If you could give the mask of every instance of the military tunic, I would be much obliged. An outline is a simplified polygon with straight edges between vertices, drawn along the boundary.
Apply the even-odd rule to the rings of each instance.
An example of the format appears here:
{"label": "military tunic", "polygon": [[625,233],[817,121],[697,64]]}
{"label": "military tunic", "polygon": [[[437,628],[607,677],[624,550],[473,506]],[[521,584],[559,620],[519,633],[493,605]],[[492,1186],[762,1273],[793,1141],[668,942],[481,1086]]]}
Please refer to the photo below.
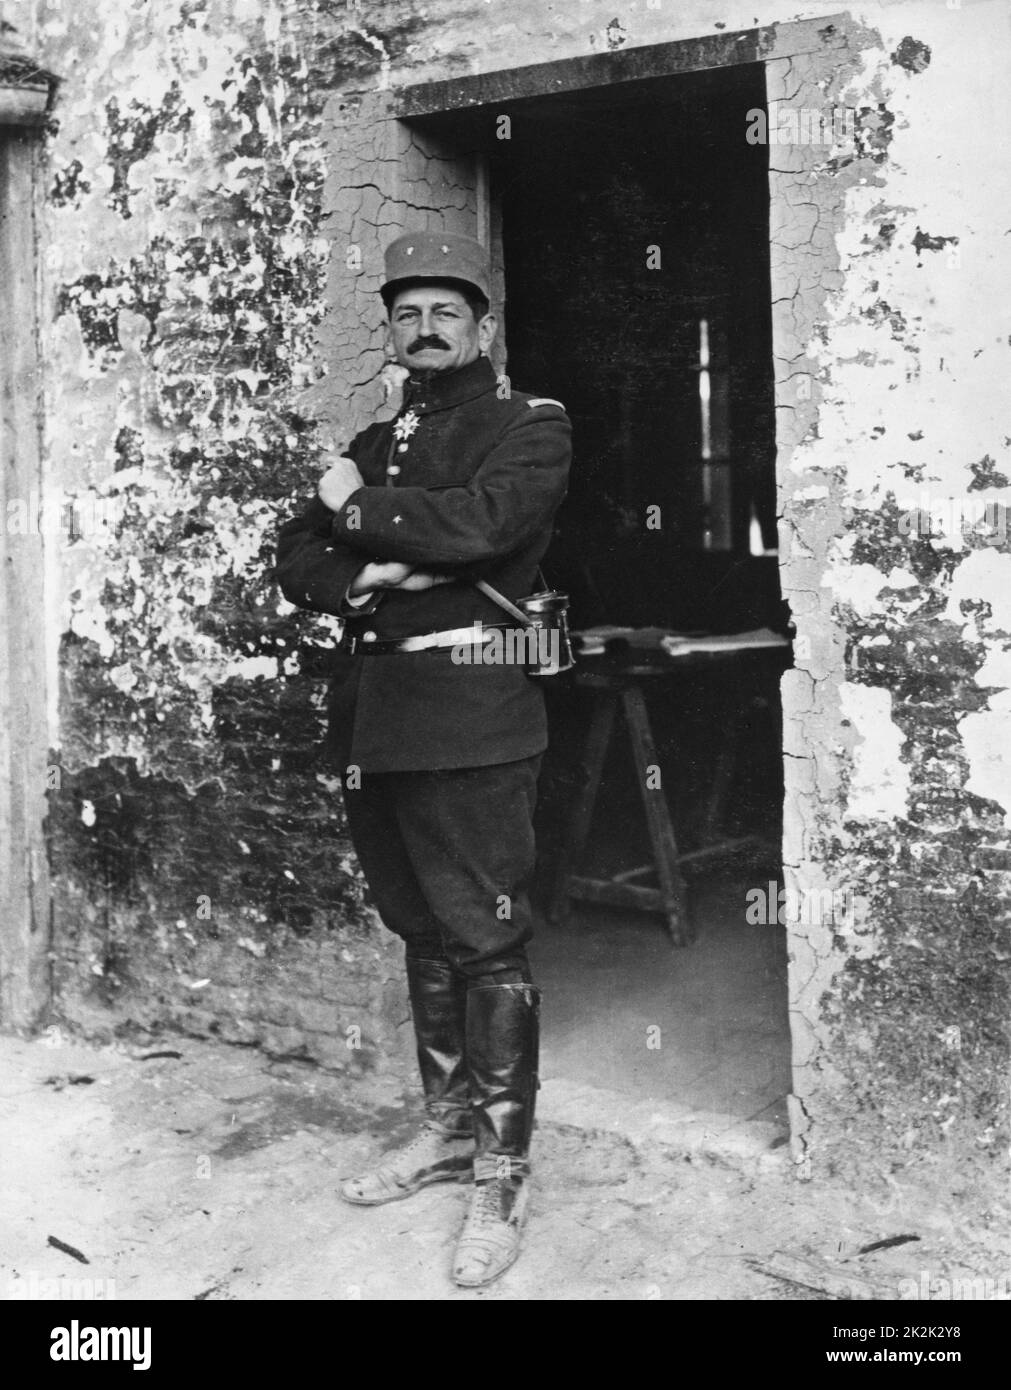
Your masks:
{"label": "military tunic", "polygon": [[[318,500],[280,531],[276,575],[286,597],[298,606],[345,617],[350,631],[382,640],[509,621],[499,607],[473,586],[483,578],[513,601],[535,589],[537,566],[550,540],[553,516],[565,493],[571,453],[571,425],[561,405],[516,391],[504,392],[488,359],[481,357],[453,373],[408,382],[403,407],[395,420],[369,425],[347,447],[365,482],[336,514]],[[541,754],[547,742],[542,691],[519,665],[454,664],[449,649],[345,658],[333,683],[330,704],[330,744],[342,766],[354,765],[370,773],[492,766]],[[422,592],[380,591],[364,614],[347,606],[347,588],[368,560],[401,561],[454,576],[454,581]]]}

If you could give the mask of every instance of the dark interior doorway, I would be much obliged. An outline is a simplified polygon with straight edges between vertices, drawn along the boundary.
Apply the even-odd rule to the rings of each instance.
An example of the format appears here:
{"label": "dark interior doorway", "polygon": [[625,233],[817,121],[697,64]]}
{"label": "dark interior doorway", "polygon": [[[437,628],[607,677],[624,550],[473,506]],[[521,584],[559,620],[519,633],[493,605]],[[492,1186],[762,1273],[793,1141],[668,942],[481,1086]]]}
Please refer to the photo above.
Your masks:
{"label": "dark interior doorway", "polygon": [[[764,105],[764,74],[757,64],[713,72],[645,80],[614,88],[517,103],[510,115],[510,139],[495,142],[490,185],[501,204],[509,378],[518,386],[562,399],[573,418],[576,465],[550,557],[552,580],[571,592],[575,624],[626,623],[736,631],[780,618],[775,559],[752,555],[752,520],[758,521],[764,549],[775,546],[775,429],[769,287],[767,150],[745,142],[747,110]],[[699,395],[708,386],[708,439]]]}
{"label": "dark interior doorway", "polygon": [[[473,150],[486,161],[495,247],[504,277],[507,368],[512,387],[563,400],[574,424],[572,482],[545,565],[549,583],[570,593],[575,628],[607,624],[727,633],[767,626],[785,632],[776,558],[775,436],[768,222],[768,150],[746,142],[747,111],[765,107],[764,70],[757,63],[502,102],[425,119],[462,154]],[[785,1094],[790,1089],[784,929],[774,921],[760,927],[744,921],[748,890],[779,881],[778,850],[763,859],[720,859],[690,883],[696,941],[685,950],[672,951],[658,920],[613,908],[577,906],[565,923],[543,923],[533,954],[552,1006],[545,1010],[546,1064],[559,1075],[737,1123],[763,1121],[785,1130]],[[734,675],[714,673],[664,689],[650,701],[650,714],[681,850],[694,850],[722,739]],[[777,672],[744,700],[747,728],[727,800],[725,830],[730,836],[756,829],[778,845],[782,790]],[[555,856],[582,777],[591,698],[565,679],[547,683],[552,740],[541,781],[539,820],[542,901],[546,902]],[[587,855],[597,872],[610,873],[645,859],[640,791],[620,737],[607,761]],[[650,1028],[667,1041],[650,1049]]]}

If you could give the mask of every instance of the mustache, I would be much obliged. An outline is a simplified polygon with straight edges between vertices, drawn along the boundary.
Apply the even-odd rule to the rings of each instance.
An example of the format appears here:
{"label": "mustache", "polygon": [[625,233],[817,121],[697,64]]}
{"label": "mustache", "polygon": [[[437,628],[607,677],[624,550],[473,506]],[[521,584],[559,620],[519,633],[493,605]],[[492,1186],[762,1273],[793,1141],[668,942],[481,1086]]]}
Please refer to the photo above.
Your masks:
{"label": "mustache", "polygon": [[446,350],[450,350],[450,345],[441,338],[436,335],[430,335],[425,337],[420,337],[414,340],[407,349],[408,355],[413,354],[429,348],[434,348]]}

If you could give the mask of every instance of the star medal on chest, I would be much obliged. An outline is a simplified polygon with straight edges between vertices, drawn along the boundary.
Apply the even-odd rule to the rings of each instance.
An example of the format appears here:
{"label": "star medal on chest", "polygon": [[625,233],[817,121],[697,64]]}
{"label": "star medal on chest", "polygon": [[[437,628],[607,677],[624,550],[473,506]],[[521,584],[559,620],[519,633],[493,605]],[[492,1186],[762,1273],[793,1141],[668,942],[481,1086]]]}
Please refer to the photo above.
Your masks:
{"label": "star medal on chest", "polygon": [[[400,441],[396,447],[396,455],[404,455],[408,449],[408,440],[417,429],[420,423],[420,418],[412,408],[399,418],[395,423],[393,429],[394,439]],[[386,469],[387,479],[387,485],[393,485],[395,478],[402,472],[399,464],[392,461],[393,457],[391,450],[391,457]]]}
{"label": "star medal on chest", "polygon": [[396,438],[401,441],[405,441],[410,438],[418,428],[420,420],[413,408],[396,421],[393,432]]}

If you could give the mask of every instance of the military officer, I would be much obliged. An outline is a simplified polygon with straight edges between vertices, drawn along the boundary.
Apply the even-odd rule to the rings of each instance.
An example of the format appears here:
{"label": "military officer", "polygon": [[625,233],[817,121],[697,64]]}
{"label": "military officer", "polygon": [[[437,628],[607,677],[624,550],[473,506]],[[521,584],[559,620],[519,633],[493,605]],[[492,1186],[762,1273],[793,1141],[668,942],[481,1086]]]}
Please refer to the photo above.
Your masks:
{"label": "military officer", "polygon": [[332,683],[329,738],[345,771],[343,789],[350,834],[382,919],[406,944],[406,968],[425,1104],[425,1120],[409,1142],[342,1186],[348,1202],[371,1205],[407,1197],[432,1182],[474,1179],[473,1195],[454,1261],[453,1276],[463,1287],[487,1284],[516,1260],[529,1192],[529,1152],[537,1078],[539,998],[524,950],[532,932],[526,887],[534,865],[532,814],[546,727],[542,691],[521,665],[458,660],[509,620],[474,582],[483,579],[512,602],[531,592],[565,490],[570,459],[570,423],[560,403],[511,390],[500,382],[487,356],[497,328],[489,307],[489,268],[486,250],[470,237],[417,231],[397,238],[387,249],[383,295],[395,359],[407,372],[402,407],[394,420],[370,424],[329,467],[308,510],[281,528],[276,574],[285,596],[299,606],[344,617],[343,668]]}

